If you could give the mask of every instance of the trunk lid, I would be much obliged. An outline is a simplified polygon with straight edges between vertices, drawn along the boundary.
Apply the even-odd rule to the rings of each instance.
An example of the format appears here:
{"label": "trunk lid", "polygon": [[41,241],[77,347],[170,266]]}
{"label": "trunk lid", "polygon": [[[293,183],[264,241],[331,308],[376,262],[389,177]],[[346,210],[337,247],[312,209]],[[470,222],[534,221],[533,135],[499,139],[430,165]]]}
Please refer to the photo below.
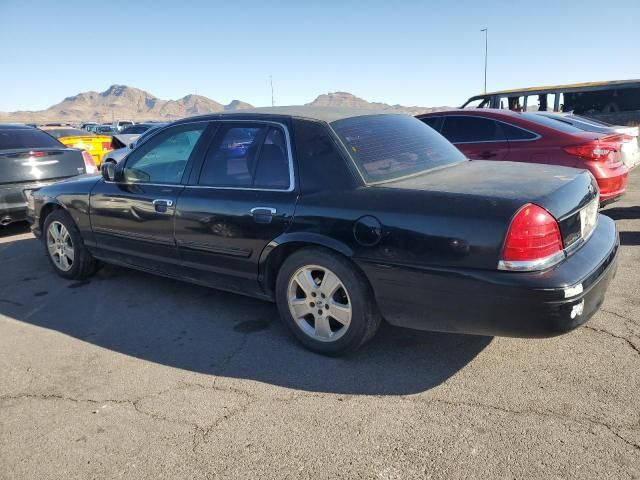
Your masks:
{"label": "trunk lid", "polygon": [[32,149],[0,150],[0,184],[6,184],[24,182],[36,182],[46,180],[63,178],[86,173],[84,161],[81,150],[65,148],[36,148]]}
{"label": "trunk lid", "polygon": [[532,203],[544,208],[558,221],[565,247],[571,246],[581,238],[580,212],[596,199],[598,195],[597,184],[589,172],[572,168],[551,165],[487,161],[471,161],[443,168],[405,179],[384,183],[383,187],[416,190],[424,190],[465,195],[488,201],[494,200],[502,204],[509,203],[513,215],[525,204]]}

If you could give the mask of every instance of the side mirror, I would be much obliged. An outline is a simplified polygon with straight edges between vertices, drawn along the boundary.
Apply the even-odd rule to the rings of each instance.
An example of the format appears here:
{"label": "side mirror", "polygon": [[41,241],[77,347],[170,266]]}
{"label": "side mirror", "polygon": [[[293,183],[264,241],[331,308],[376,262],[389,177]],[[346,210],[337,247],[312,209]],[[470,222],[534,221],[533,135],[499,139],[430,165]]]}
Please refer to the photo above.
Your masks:
{"label": "side mirror", "polygon": [[114,182],[116,175],[116,163],[110,161],[102,164],[101,169],[102,175],[104,180],[110,182]]}
{"label": "side mirror", "polygon": [[129,149],[132,150],[135,148],[136,144],[135,140],[134,142],[130,143],[129,145]]}

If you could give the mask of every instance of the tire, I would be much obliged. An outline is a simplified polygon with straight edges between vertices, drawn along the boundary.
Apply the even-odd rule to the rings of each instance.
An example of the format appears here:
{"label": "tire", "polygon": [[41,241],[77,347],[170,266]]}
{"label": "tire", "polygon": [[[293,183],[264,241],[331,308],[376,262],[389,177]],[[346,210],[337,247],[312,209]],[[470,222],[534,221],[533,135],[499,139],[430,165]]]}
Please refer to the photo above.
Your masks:
{"label": "tire", "polygon": [[325,355],[339,355],[355,351],[373,337],[381,322],[372,290],[366,278],[348,259],[323,248],[310,247],[299,250],[288,257],[280,268],[276,283],[276,301],[281,318],[300,342],[309,349]]}
{"label": "tire", "polygon": [[[58,209],[53,211],[45,218],[43,232],[43,242],[46,256],[58,275],[68,279],[79,280],[84,279],[96,272],[97,262],[87,249],[84,244],[81,234],[71,216],[64,210]],[[56,239],[54,232],[58,232],[58,239]],[[64,256],[67,261],[62,261]]]}

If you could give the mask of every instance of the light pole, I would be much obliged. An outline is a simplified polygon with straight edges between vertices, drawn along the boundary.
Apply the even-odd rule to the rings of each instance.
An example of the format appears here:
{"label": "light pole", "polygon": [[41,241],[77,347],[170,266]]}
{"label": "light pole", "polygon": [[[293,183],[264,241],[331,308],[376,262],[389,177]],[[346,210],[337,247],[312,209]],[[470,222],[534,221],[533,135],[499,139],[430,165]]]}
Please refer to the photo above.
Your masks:
{"label": "light pole", "polygon": [[270,78],[271,94],[271,105],[273,108],[274,104],[274,93],[273,86],[272,75],[270,75],[269,78]]}
{"label": "light pole", "polygon": [[484,72],[484,93],[486,93],[487,89],[487,68],[488,46],[488,28],[483,28],[485,29],[481,29],[481,32],[485,32],[485,53]]}

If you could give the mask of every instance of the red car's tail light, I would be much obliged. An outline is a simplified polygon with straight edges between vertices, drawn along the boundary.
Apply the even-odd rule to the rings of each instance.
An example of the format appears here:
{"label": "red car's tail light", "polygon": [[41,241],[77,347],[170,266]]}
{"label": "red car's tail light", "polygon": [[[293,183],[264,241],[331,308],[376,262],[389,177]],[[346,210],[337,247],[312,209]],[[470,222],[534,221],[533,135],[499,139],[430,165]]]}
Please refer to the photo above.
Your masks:
{"label": "red car's tail light", "polygon": [[617,160],[615,154],[616,152],[620,151],[620,143],[622,140],[622,136],[616,135],[617,136],[608,137],[601,139],[597,139],[584,144],[568,146],[562,147],[568,154],[588,160],[597,161],[605,161],[614,162]]}
{"label": "red car's tail light", "polygon": [[97,168],[94,160],[92,156],[85,150],[82,151],[82,155],[84,162],[85,166],[85,170],[87,174],[96,174],[97,172]]}
{"label": "red car's tail light", "polygon": [[563,244],[557,220],[544,209],[534,204],[526,204],[514,216],[508,229],[501,259],[498,268],[504,270],[514,270],[527,271],[544,269],[556,264],[564,258]]}

